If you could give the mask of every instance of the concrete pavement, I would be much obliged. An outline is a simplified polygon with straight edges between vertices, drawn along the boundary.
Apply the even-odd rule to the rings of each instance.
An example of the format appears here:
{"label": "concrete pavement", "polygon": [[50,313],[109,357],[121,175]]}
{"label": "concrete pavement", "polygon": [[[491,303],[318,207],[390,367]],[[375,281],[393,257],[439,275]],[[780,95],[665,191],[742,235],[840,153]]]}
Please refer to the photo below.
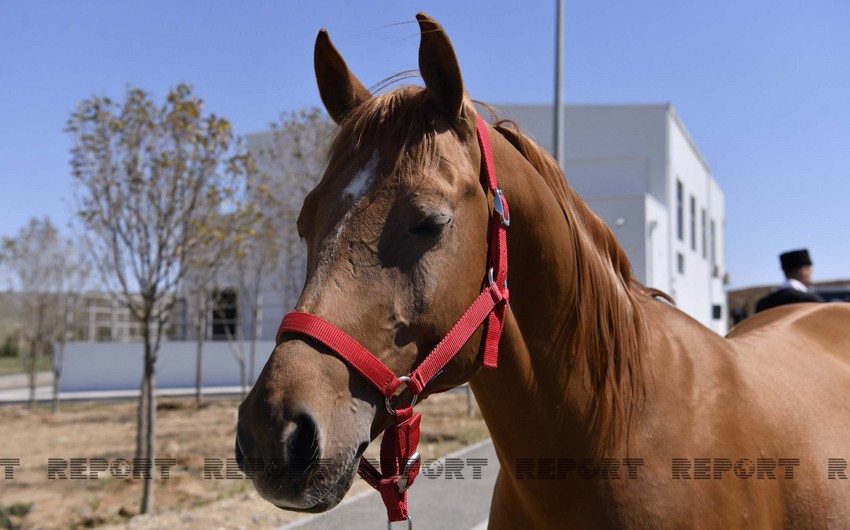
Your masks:
{"label": "concrete pavement", "polygon": [[[480,530],[486,529],[492,494],[499,468],[492,441],[488,439],[458,451],[438,460],[425,460],[419,476],[409,491],[409,505],[415,530],[431,529]],[[345,500],[330,512],[307,516],[277,530],[318,530],[344,528],[353,530],[383,528],[386,521],[386,511],[379,495],[374,490]],[[393,528],[406,529],[407,525],[403,522],[394,524]]]}
{"label": "concrete pavement", "polygon": [[[0,389],[25,388],[28,386],[28,379],[26,373],[20,373],[16,374],[4,375],[0,376]],[[48,386],[52,384],[53,380],[53,372],[37,372],[37,377],[36,381],[39,386],[44,385]]]}
{"label": "concrete pavement", "polygon": [[[139,396],[139,389],[131,390],[111,390],[89,391],[60,392],[60,400],[64,402],[85,401],[109,401],[134,399]],[[27,403],[29,398],[29,390],[25,381],[23,386],[0,387],[0,406]],[[204,387],[204,397],[241,397],[241,388],[237,386],[220,386],[218,387]],[[195,395],[195,388],[163,388],[156,391],[156,396],[169,397],[191,397]],[[53,399],[53,388],[49,385],[39,385],[36,389],[36,399],[40,402],[45,402]]]}

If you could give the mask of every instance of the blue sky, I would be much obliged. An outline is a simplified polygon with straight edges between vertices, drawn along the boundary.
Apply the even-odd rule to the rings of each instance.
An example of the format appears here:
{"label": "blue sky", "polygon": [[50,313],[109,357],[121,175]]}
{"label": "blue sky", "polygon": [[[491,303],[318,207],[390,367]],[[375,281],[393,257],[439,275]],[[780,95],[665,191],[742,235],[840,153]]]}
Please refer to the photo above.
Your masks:
{"label": "blue sky", "polygon": [[[69,163],[70,139],[61,129],[77,102],[94,94],[122,97],[127,86],[140,86],[161,99],[169,87],[183,81],[193,84],[209,110],[232,120],[239,135],[264,129],[282,112],[319,104],[312,71],[312,48],[317,30],[325,26],[361,81],[370,86],[397,72],[416,68],[418,40],[414,14],[422,9],[442,23],[455,45],[468,91],[474,98],[495,103],[547,103],[553,98],[554,0],[545,1],[304,1],[248,2],[147,0],[143,2],[0,0],[0,235],[13,235],[33,216],[48,216],[63,227],[73,215]],[[816,279],[850,278],[850,246],[845,242],[850,223],[850,3],[843,0],[693,2],[566,0],[566,103],[673,103],[727,196],[727,265],[734,287],[779,282],[778,252],[807,245],[813,254]]]}

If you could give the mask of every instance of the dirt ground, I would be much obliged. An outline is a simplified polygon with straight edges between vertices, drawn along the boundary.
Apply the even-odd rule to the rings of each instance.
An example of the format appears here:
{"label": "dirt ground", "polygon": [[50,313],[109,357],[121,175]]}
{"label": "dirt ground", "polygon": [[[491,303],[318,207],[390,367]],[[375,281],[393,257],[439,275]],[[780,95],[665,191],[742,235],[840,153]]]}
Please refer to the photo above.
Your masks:
{"label": "dirt ground", "polygon": [[[174,528],[197,529],[254,529],[274,527],[298,519],[298,514],[280,511],[258,497],[249,479],[226,479],[227,459],[233,459],[233,446],[238,402],[233,400],[212,401],[199,410],[192,400],[159,400],[157,431],[157,457],[174,459],[167,479],[155,473],[155,514],[138,515],[143,483],[129,474],[122,459],[132,461],[135,444],[136,403],[90,404],[66,405],[58,416],[41,409],[31,412],[19,407],[0,408],[0,528],[47,529],[71,528],[148,529]],[[465,392],[433,395],[417,408],[423,412],[421,451],[424,459],[442,456],[488,436],[486,428],[479,415],[468,419]],[[221,477],[204,477],[205,463],[211,472],[211,463],[222,462]],[[19,465],[5,467],[14,473],[13,479],[4,478],[3,459],[20,459]],[[369,488],[358,477],[349,496]],[[378,457],[377,441],[367,450],[367,456]]]}

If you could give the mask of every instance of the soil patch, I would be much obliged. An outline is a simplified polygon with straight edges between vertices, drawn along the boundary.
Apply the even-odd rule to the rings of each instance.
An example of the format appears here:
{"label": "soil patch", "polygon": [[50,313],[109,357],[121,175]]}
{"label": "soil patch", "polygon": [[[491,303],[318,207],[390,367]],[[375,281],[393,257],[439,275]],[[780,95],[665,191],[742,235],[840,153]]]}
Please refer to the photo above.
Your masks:
{"label": "soil patch", "polygon": [[[170,400],[161,398],[158,410],[157,437],[157,458],[172,459],[167,479],[155,473],[155,513],[141,516],[138,512],[143,482],[133,478],[130,464],[135,447],[136,402],[65,405],[57,416],[44,409],[33,411],[15,407],[0,408],[0,459],[19,459],[12,479],[0,478],[0,528],[48,529],[109,528],[151,529],[162,528],[210,529],[214,528],[255,529],[279,526],[299,518],[299,514],[279,510],[257,496],[249,479],[226,479],[227,459],[232,459],[238,401],[232,400],[212,401],[200,409],[190,400]],[[421,451],[423,458],[436,458],[487,437],[487,430],[479,415],[467,418],[467,398],[464,391],[434,395],[416,408],[423,412]],[[205,465],[215,460],[223,462],[222,478],[204,478]],[[358,478],[349,496],[369,488]],[[367,456],[377,458],[379,445],[378,440],[367,450]]]}

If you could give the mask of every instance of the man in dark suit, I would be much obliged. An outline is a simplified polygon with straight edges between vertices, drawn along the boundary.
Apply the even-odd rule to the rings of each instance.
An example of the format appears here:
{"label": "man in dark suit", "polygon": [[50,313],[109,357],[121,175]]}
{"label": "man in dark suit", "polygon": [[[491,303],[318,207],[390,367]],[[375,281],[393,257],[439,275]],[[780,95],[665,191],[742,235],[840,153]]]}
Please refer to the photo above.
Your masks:
{"label": "man in dark suit", "polygon": [[780,257],[781,266],[786,278],[785,282],[777,289],[757,302],[756,307],[756,312],[763,311],[780,305],[805,302],[823,302],[822,298],[816,293],[809,290],[812,274],[812,262],[807,249],[801,249],[782,253]]}

